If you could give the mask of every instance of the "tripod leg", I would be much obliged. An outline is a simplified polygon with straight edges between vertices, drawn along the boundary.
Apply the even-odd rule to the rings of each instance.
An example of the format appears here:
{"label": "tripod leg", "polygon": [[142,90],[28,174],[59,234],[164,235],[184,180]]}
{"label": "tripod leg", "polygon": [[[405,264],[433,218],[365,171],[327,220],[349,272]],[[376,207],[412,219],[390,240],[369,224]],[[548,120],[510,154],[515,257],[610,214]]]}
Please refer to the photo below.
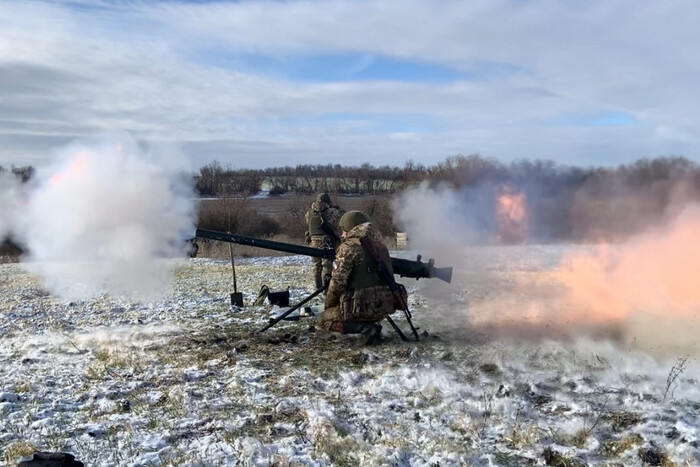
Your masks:
{"label": "tripod leg", "polygon": [[407,308],[405,311],[407,321],[415,338],[416,341],[420,340],[419,335],[417,331],[418,328],[415,328],[411,320],[411,315]]}
{"label": "tripod leg", "polygon": [[270,323],[260,330],[256,331],[256,333],[261,333],[265,331],[273,326],[290,314],[295,311],[315,297],[325,290],[325,287],[321,287],[311,294],[306,298],[296,305],[270,321]]}
{"label": "tripod leg", "polygon": [[385,318],[400,337],[402,341],[408,341],[408,339],[398,326],[396,324],[390,316],[386,316],[386,318]]}

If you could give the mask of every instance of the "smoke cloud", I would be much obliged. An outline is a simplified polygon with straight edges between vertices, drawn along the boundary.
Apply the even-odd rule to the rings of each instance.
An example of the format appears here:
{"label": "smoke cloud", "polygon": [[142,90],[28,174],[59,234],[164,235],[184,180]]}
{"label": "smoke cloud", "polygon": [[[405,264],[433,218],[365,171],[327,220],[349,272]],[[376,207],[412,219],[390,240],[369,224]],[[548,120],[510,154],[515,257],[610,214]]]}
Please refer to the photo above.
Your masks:
{"label": "smoke cloud", "polygon": [[402,193],[394,202],[392,207],[398,224],[408,233],[412,248],[440,258],[454,260],[454,252],[466,246],[486,242],[490,225],[488,205],[486,193],[479,190],[455,190],[446,185],[442,185],[432,188],[425,182],[414,189]]}
{"label": "smoke cloud", "polygon": [[[435,281],[421,281],[423,292],[438,305],[429,311],[441,314],[434,322],[441,322],[449,328],[465,330],[473,334],[524,337],[574,337],[584,335],[607,338],[662,354],[675,353],[700,354],[696,336],[700,331],[700,291],[694,271],[700,261],[700,205],[692,201],[692,193],[680,183],[671,193],[654,223],[640,224],[640,232],[617,243],[577,244],[540,244],[497,246],[499,222],[489,221],[498,215],[498,202],[494,203],[494,188],[483,184],[480,189],[461,190],[443,186],[433,189],[424,184],[403,195],[395,202],[394,210],[399,223],[406,229],[411,249],[442,258],[440,266],[455,265],[452,286]],[[649,197],[636,198],[630,190],[619,202],[634,213],[636,199],[639,206],[649,206]],[[583,204],[587,194],[576,196],[576,206],[593,216],[603,215],[595,212],[598,203]],[[526,213],[538,212],[537,196],[528,196]],[[603,207],[606,213],[616,204],[612,202]]]}
{"label": "smoke cloud", "polygon": [[15,223],[14,233],[29,253],[22,259],[31,270],[39,274],[52,292],[67,299],[85,299],[104,293],[140,299],[155,298],[167,290],[171,275],[172,257],[184,256],[187,244],[183,240],[194,233],[194,198],[185,160],[172,150],[143,150],[130,136],[106,137],[98,142],[75,144],[59,152],[51,165],[37,171],[20,218]]}
{"label": "smoke cloud", "polygon": [[420,288],[422,293],[434,303],[438,304],[433,313],[439,308],[441,315],[434,323],[433,329],[463,329],[468,317],[463,311],[465,298],[463,290],[468,290],[473,282],[475,267],[483,280],[490,275],[485,265],[475,265],[473,258],[475,251],[469,246],[489,244],[491,238],[493,198],[485,188],[456,190],[445,184],[432,187],[427,183],[423,183],[415,188],[404,192],[394,200],[392,207],[395,221],[401,229],[407,233],[410,249],[421,252],[424,257],[434,258],[438,267],[453,266],[452,284],[447,284],[437,280],[429,281],[421,281],[415,286]]}
{"label": "smoke cloud", "polygon": [[579,320],[594,323],[613,321],[622,323],[626,339],[648,347],[688,349],[688,352],[697,353],[696,341],[700,326],[700,289],[697,285],[696,268],[700,261],[700,205],[694,204],[687,206],[665,225],[654,228],[620,245],[601,244],[595,252],[573,254],[565,257],[556,277],[568,288],[568,300],[574,310],[580,314]]}

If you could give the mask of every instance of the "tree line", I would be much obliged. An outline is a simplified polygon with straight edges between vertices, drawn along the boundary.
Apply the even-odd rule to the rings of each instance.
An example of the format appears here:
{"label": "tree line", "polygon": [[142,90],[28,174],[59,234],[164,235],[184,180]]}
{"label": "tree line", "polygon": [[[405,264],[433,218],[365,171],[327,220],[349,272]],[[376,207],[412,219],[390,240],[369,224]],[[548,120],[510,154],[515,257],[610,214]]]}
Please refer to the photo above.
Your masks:
{"label": "tree line", "polygon": [[254,194],[260,192],[264,186],[268,187],[270,195],[293,194],[312,194],[322,192],[342,194],[376,194],[395,193],[423,179],[429,171],[425,166],[408,162],[402,167],[381,166],[376,168],[368,163],[357,166],[343,166],[339,164],[309,164],[261,169],[234,169],[230,167],[223,167],[217,160],[203,167],[195,177],[195,187],[200,196],[225,196],[235,194]]}
{"label": "tree line", "polygon": [[32,166],[24,166],[18,167],[12,166],[8,169],[0,165],[0,175],[6,173],[10,173],[21,179],[23,183],[28,181],[33,176],[35,171]]}
{"label": "tree line", "polygon": [[538,160],[519,160],[507,163],[475,154],[449,157],[434,165],[426,165],[408,161],[402,167],[385,165],[376,167],[366,163],[359,166],[342,166],[338,164],[309,164],[261,169],[238,169],[223,166],[217,161],[211,162],[194,175],[196,192],[205,197],[223,197],[233,195],[255,194],[267,187],[271,195],[290,194],[313,194],[321,192],[358,195],[394,194],[424,181],[434,185],[441,183],[457,188],[475,186],[487,182],[540,183],[552,190],[560,190],[564,187],[580,187],[597,183],[605,185],[615,180],[631,187],[639,186],[664,180],[677,179],[689,180],[700,177],[700,168],[697,163],[683,157],[669,157],[647,158],[614,167],[578,167],[561,165],[552,161]]}
{"label": "tree line", "polygon": [[[205,166],[196,177],[195,185],[201,195],[224,198],[233,194],[249,195],[261,191],[264,184],[274,194],[308,195],[323,192],[339,194],[364,195],[389,199],[395,194],[423,183],[437,190],[448,187],[459,197],[461,208],[454,216],[469,217],[469,222],[487,234],[498,229],[495,213],[499,197],[505,192],[521,193],[526,201],[527,219],[527,238],[531,241],[577,241],[620,240],[669,219],[690,202],[700,202],[700,165],[686,158],[671,156],[640,159],[633,162],[610,167],[574,167],[541,160],[519,160],[507,163],[477,155],[448,157],[435,165],[423,165],[410,161],[399,167],[362,165],[351,167],[336,165],[299,165],[256,170],[224,168],[217,161]],[[393,222],[390,208],[381,210],[389,232]]]}
{"label": "tree line", "polygon": [[[272,195],[311,195],[321,192],[343,195],[359,195],[388,200],[377,209],[389,232],[393,224],[388,201],[396,194],[423,183],[438,190],[442,187],[448,187],[457,193],[463,206],[456,215],[468,215],[485,231],[495,230],[494,207],[505,185],[509,190],[524,194],[527,204],[528,239],[544,241],[607,239],[612,240],[624,238],[671,217],[690,202],[700,202],[700,164],[683,157],[669,156],[643,159],[610,167],[574,167],[541,160],[519,160],[508,163],[476,155],[449,157],[431,166],[408,161],[402,166],[373,166],[367,163],[357,166],[342,166],[338,164],[285,166],[262,169],[234,169],[213,161],[192,175],[193,186],[202,197],[227,198],[246,198],[265,189]],[[277,232],[273,221],[300,227],[292,232],[281,232],[296,236],[297,230],[303,231],[302,216],[298,219],[261,221],[257,234]],[[34,175],[34,168],[28,167],[0,168],[0,172],[11,172],[26,182]],[[237,224],[248,225],[259,216],[252,214]],[[211,216],[200,213],[200,219],[215,219],[218,215],[212,211]],[[301,214],[309,206],[300,206],[298,210]]]}

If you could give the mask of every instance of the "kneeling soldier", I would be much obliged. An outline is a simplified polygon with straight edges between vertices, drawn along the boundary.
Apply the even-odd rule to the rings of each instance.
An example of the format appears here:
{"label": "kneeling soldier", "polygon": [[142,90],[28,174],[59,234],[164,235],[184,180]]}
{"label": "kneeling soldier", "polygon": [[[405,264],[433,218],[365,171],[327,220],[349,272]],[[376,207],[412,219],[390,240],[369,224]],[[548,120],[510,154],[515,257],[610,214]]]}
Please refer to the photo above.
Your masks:
{"label": "kneeling soldier", "polygon": [[390,288],[377,270],[377,263],[363,247],[361,243],[361,238],[368,238],[374,246],[379,256],[391,272],[392,268],[388,249],[380,242],[376,241],[369,215],[360,211],[349,211],[342,216],[339,223],[343,231],[342,236],[344,240],[338,248],[336,256],[336,267],[333,271],[326,296],[325,308],[320,317],[320,327],[325,330],[347,334],[356,334],[361,333],[366,336],[365,343],[370,345],[380,340],[382,326],[377,323],[394,311],[394,299]]}

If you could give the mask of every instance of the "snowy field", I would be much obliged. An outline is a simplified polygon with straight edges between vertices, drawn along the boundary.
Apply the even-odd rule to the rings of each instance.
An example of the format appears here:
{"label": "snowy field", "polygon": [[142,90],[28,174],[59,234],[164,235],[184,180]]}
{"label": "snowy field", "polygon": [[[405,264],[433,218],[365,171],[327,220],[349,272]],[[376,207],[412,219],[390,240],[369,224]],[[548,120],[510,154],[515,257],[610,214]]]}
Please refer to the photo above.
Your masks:
{"label": "snowy field", "polygon": [[[309,257],[244,258],[237,262],[238,285],[248,307],[230,309],[231,272],[229,263],[198,258],[177,265],[173,289],[164,299],[153,303],[126,302],[105,296],[89,301],[64,302],[47,293],[37,278],[15,264],[0,264],[0,462],[11,466],[37,449],[71,452],[88,466],[225,465],[373,465],[426,466],[475,465],[633,466],[640,465],[687,466],[700,465],[700,370],[694,349],[663,347],[612,326],[588,328],[536,321],[529,324],[508,318],[532,312],[531,295],[535,289],[539,300],[556,291],[549,274],[569,247],[482,248],[469,252],[468,268],[456,269],[453,284],[406,279],[415,322],[423,335],[419,342],[402,343],[386,325],[382,344],[364,348],[356,338],[317,332],[312,318],[282,322],[263,334],[253,335],[274,311],[268,306],[250,306],[263,283],[275,291],[289,287],[293,303],[313,291]],[[394,319],[407,330],[402,315]]]}

